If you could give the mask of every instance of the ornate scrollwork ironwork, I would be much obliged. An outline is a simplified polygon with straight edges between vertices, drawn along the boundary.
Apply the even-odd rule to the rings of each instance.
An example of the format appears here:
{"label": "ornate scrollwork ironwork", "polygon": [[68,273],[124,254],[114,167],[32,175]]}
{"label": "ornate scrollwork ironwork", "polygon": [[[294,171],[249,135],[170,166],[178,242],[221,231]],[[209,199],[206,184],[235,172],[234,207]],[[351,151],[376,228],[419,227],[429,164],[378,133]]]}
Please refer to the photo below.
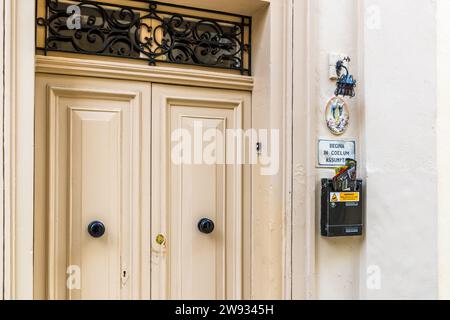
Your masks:
{"label": "ornate scrollwork ironwork", "polygon": [[251,17],[243,16],[208,10],[191,8],[147,0],[130,0],[130,5],[123,5],[101,1],[81,0],[45,0],[45,15],[37,18],[38,32],[37,36],[39,40],[39,30],[45,29],[44,41],[36,47],[46,52],[57,51],[147,60],[151,66],[159,62],[202,66],[237,70],[244,74],[250,75],[251,65]]}

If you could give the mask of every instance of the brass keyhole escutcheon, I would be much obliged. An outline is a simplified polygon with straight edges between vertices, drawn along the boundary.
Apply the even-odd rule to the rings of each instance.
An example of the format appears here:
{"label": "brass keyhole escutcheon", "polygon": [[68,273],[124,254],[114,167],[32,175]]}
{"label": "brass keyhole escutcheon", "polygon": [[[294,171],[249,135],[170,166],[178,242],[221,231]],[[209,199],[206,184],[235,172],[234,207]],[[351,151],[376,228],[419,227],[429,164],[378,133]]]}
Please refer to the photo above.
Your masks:
{"label": "brass keyhole escutcheon", "polygon": [[160,245],[164,245],[166,241],[166,240],[164,236],[165,235],[159,234],[156,237],[156,243]]}

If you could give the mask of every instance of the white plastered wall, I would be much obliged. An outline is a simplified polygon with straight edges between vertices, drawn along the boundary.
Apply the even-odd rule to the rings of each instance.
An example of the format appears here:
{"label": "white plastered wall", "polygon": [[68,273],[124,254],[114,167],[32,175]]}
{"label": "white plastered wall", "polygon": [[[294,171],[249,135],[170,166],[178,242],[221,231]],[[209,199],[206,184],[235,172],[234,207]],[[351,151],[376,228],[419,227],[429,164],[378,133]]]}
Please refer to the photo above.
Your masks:
{"label": "white plastered wall", "polygon": [[[364,122],[365,165],[367,170],[367,230],[361,260],[361,297],[375,299],[437,299],[438,280],[437,275],[437,169],[436,146],[436,12],[436,1],[426,0],[364,0],[361,14],[364,14],[362,53],[364,75],[362,79],[365,111]],[[376,285],[371,282],[374,269],[379,271],[380,284]]]}
{"label": "white plastered wall", "polygon": [[[336,88],[336,82],[329,79],[328,68],[328,53],[342,53],[351,57],[350,67],[349,71],[359,80],[358,73],[359,59],[357,49],[358,41],[358,0],[321,0],[315,2],[313,9],[315,13],[314,34],[317,40],[316,47],[315,73],[312,104],[316,119],[316,127],[313,147],[316,148],[318,138],[356,140],[357,161],[361,161],[361,147],[362,143],[359,138],[361,125],[360,108],[359,100],[360,92],[358,87],[358,95],[354,98],[346,98],[349,104],[350,114],[350,123],[348,128],[342,136],[338,137],[333,136],[328,129],[325,122],[325,106]],[[325,178],[331,178],[334,174],[334,169],[315,169],[316,175],[315,185],[316,189],[316,276],[316,297],[322,299],[354,299],[358,297],[358,285],[359,255],[362,239],[353,237],[330,239],[321,237],[319,232],[320,220],[320,179]],[[360,176],[365,175],[360,164]]]}
{"label": "white plastered wall", "polygon": [[437,79],[438,83],[437,98],[437,146],[438,168],[438,208],[439,212],[438,219],[438,248],[439,262],[438,267],[439,299],[450,299],[450,198],[447,194],[450,189],[450,101],[450,18],[450,1],[446,0],[437,0]]}
{"label": "white plastered wall", "polygon": [[[450,177],[448,165],[448,137],[450,133],[446,126],[450,119],[447,106],[450,69],[444,67],[450,51],[448,45],[440,47],[440,59],[436,65],[436,0],[316,0],[310,1],[294,0],[295,8],[294,29],[294,95],[293,234],[292,250],[293,298],[342,299],[432,299],[438,297],[438,282],[441,288],[441,296],[448,296],[448,281],[445,271],[450,268],[448,227],[450,223],[447,212],[450,206],[444,192],[450,188],[446,174]],[[319,236],[319,182],[322,177],[332,177],[333,171],[315,168],[317,138],[334,138],[327,130],[323,113],[327,99],[333,94],[335,86],[328,78],[328,54],[332,52],[349,54],[352,59],[350,71],[358,80],[357,97],[350,100],[351,123],[347,133],[338,139],[355,139],[357,143],[357,154],[360,165],[360,176],[365,180],[366,224],[365,237],[349,239],[325,239]],[[440,122],[439,141],[440,178],[439,182],[440,270],[438,281],[438,190],[436,144],[436,115],[438,111]],[[299,22],[303,17],[306,9],[307,31],[303,30]],[[437,89],[436,70],[439,70],[440,98],[436,99]],[[449,33],[440,32],[440,36],[447,44],[450,37]],[[450,29],[448,25],[440,24],[441,31]],[[307,73],[297,66],[307,64]],[[301,45],[302,35],[306,41],[306,49]],[[441,12],[443,21],[450,15]]]}
{"label": "white plastered wall", "polygon": [[321,237],[319,229],[320,223],[320,179],[334,176],[334,169],[316,169],[317,153],[316,148],[318,138],[335,139],[349,139],[357,141],[357,158],[361,161],[361,143],[360,139],[361,109],[359,97],[348,99],[351,115],[351,122],[345,134],[339,137],[333,136],[328,129],[325,122],[325,104],[334,93],[336,82],[329,79],[328,57],[330,53],[344,53],[351,57],[350,71],[358,79],[359,62],[358,55],[358,0],[294,0],[294,23],[293,62],[294,66],[293,137],[293,220],[292,263],[293,277],[292,298],[297,299],[357,299],[359,295],[359,258],[362,239],[354,238],[327,239]]}

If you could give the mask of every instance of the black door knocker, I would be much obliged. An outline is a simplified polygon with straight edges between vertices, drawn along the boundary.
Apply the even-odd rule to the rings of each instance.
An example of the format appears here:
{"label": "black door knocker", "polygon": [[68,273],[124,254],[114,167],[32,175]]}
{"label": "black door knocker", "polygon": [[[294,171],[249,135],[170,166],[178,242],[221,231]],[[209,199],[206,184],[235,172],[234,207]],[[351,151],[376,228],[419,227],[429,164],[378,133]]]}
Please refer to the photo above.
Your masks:
{"label": "black door knocker", "polygon": [[106,228],[104,224],[102,222],[98,221],[92,221],[88,226],[88,233],[94,238],[99,238],[103,236],[106,230]]}
{"label": "black door knocker", "polygon": [[199,221],[198,226],[199,231],[206,234],[209,234],[213,232],[215,226],[213,221],[209,219],[205,218],[204,218]]}

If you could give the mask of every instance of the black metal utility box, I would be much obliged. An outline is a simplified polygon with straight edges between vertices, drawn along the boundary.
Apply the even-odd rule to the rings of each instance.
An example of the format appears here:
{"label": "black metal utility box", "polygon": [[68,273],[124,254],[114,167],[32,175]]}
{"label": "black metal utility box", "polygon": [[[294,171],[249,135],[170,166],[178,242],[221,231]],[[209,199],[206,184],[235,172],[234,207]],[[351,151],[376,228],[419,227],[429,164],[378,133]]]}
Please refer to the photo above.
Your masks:
{"label": "black metal utility box", "polygon": [[328,179],[322,179],[321,204],[321,235],[325,237],[362,236],[363,228],[363,193],[362,180],[357,180],[356,185],[356,189],[353,191],[334,191],[332,180]]}

